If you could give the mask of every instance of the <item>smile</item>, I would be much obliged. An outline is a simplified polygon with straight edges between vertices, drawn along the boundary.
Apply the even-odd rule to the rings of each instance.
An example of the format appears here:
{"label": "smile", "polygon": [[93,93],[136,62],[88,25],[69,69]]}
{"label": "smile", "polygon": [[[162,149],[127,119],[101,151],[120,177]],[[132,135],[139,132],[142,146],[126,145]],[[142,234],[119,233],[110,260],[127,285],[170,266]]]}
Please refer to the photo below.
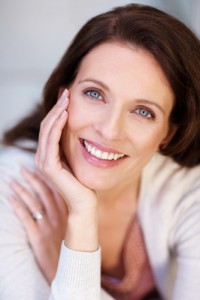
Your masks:
{"label": "smile", "polygon": [[99,158],[97,159],[108,160],[117,160],[125,156],[125,154],[119,153],[115,153],[102,151],[99,149],[95,147],[86,141],[84,139],[83,144],[84,146],[88,153],[89,153],[94,157]]}

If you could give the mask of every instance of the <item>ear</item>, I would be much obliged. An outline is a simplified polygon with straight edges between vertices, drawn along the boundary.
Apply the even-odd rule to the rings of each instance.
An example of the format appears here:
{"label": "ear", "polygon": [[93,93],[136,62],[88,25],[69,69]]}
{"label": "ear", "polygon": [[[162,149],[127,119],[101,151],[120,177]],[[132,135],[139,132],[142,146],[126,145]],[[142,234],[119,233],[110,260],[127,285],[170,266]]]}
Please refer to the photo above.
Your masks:
{"label": "ear", "polygon": [[177,130],[177,126],[174,124],[172,125],[171,125],[166,136],[163,140],[160,145],[160,147],[164,149],[169,143],[173,137]]}

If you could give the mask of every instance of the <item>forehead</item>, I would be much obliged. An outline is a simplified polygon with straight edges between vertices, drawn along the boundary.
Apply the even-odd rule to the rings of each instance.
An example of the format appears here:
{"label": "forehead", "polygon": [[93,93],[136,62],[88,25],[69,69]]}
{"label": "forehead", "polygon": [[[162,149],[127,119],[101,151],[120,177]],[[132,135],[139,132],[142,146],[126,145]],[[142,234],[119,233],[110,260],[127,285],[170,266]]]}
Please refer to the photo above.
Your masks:
{"label": "forehead", "polygon": [[[115,68],[119,69],[118,75],[124,71],[131,76],[135,69],[138,72],[144,72],[143,77],[147,71],[152,74],[156,75],[168,85],[168,82],[164,73],[158,63],[155,59],[152,54],[142,49],[134,47],[130,47],[116,42],[106,42],[92,49],[83,59],[81,63],[79,68],[79,72],[95,72],[102,71],[106,74],[107,72],[111,71]],[[113,74],[114,77],[118,74]]]}
{"label": "forehead", "polygon": [[142,49],[130,47],[129,46],[111,42],[107,42],[92,49],[82,60],[77,77],[78,80],[88,77],[93,77],[104,82],[112,88],[120,85],[129,93],[139,93],[143,97],[154,97],[156,94],[159,97],[174,98],[172,90],[163,71],[158,63],[155,59],[152,54]]}

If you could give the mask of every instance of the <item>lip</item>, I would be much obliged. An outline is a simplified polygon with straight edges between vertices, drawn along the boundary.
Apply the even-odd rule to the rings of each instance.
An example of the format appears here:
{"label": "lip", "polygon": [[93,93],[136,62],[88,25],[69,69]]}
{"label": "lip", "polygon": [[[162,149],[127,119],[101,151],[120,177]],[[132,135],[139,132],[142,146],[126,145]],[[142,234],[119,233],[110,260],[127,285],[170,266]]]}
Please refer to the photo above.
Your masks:
{"label": "lip", "polygon": [[95,142],[85,139],[82,139],[80,140],[83,145],[83,141],[85,141],[97,148],[102,151],[105,152],[117,154],[125,154],[121,152],[119,152],[111,148],[109,148],[105,146],[99,144]]}
{"label": "lip", "polygon": [[[83,156],[87,162],[95,166],[100,168],[104,168],[113,167],[118,165],[124,161],[127,157],[128,156],[125,156],[117,160],[105,160],[97,158],[91,155],[86,149],[83,144],[84,139],[80,139],[81,151],[83,155]],[[122,154],[113,149],[102,146],[97,143],[89,141],[90,140],[84,140],[98,148],[99,150],[107,152],[111,152],[117,154]]]}

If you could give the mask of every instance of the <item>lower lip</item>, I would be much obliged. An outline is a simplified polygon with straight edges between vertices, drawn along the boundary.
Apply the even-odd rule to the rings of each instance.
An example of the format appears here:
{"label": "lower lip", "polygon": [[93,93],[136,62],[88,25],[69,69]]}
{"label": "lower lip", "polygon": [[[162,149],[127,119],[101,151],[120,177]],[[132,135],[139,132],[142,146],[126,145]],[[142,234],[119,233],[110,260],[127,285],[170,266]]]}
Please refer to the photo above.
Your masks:
{"label": "lower lip", "polygon": [[126,158],[126,157],[118,159],[119,160],[107,160],[99,159],[91,155],[86,149],[82,143],[81,142],[81,147],[82,153],[85,159],[91,164],[95,165],[95,166],[103,168],[115,166],[123,162]]}

